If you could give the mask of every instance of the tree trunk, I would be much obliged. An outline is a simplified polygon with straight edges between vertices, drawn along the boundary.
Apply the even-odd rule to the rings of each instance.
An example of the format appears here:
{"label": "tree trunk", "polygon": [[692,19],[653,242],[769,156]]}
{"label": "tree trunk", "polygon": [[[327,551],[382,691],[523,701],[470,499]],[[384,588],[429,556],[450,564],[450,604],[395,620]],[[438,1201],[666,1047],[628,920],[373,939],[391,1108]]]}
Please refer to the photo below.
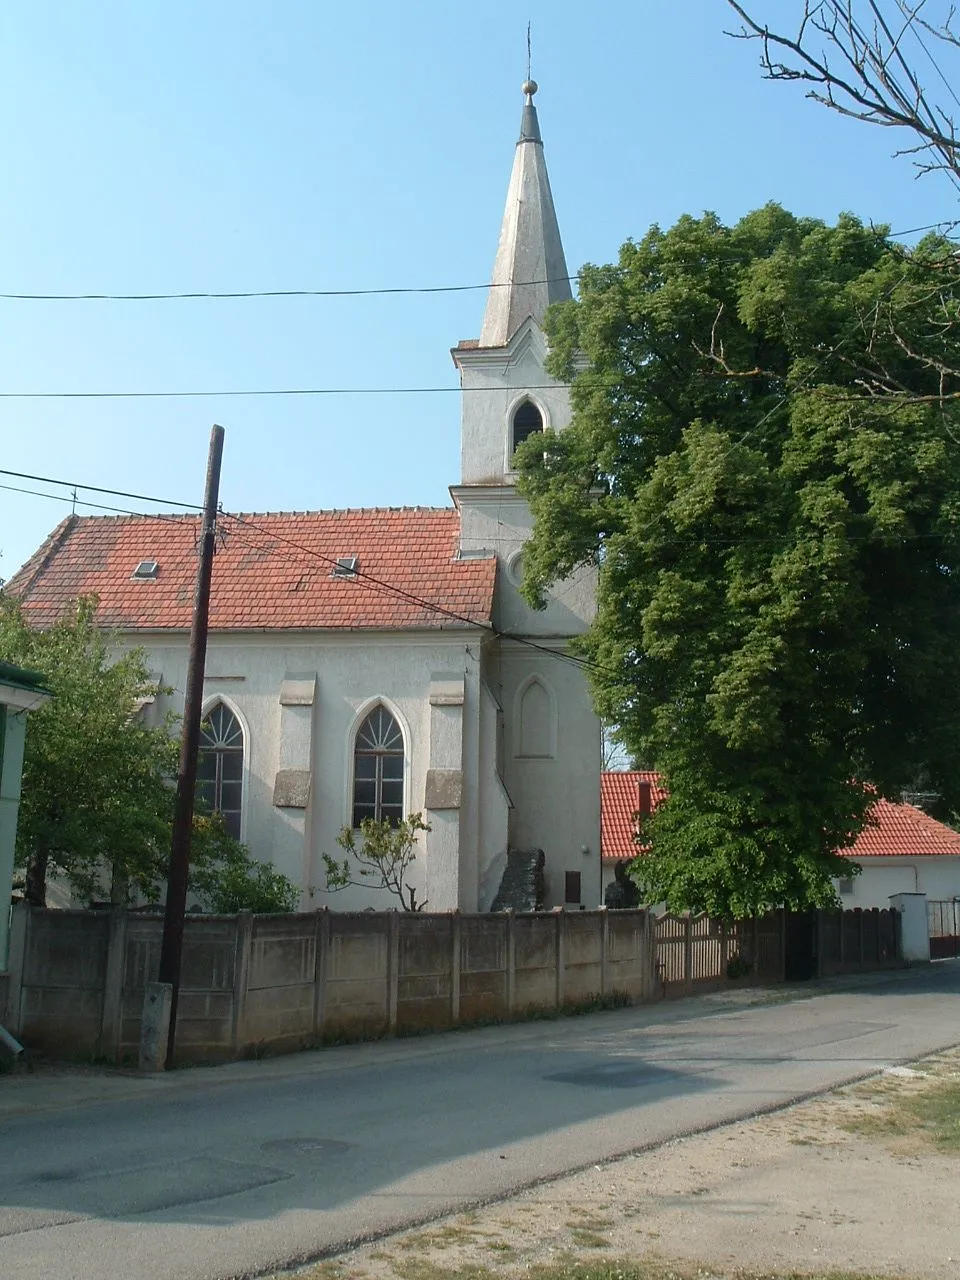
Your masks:
{"label": "tree trunk", "polygon": [[25,900],[33,906],[45,907],[47,865],[48,859],[46,853],[31,854],[27,861],[25,875]]}

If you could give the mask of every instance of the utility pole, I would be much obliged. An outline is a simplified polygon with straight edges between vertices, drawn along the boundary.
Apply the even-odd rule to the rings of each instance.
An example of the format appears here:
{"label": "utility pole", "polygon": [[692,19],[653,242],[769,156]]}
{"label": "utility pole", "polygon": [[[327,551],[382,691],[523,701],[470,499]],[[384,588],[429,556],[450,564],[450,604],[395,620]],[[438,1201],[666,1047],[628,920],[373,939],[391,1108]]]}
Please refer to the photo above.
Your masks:
{"label": "utility pole", "polygon": [[219,487],[224,431],[221,426],[213,425],[209,449],[194,605],[192,621],[180,755],[166,898],[164,926],[158,981],[171,987],[171,999],[165,1063],[166,1069],[172,1069],[182,948],[202,705],[211,582],[215,543]]}

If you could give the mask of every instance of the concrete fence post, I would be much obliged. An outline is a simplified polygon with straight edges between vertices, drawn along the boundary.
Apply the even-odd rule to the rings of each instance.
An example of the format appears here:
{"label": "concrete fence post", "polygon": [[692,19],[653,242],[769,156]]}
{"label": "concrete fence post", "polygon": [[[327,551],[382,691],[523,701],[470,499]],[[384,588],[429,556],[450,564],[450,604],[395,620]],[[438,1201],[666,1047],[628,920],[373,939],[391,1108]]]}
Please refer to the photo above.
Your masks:
{"label": "concrete fence post", "polygon": [[462,954],[461,955],[462,927],[461,918],[458,912],[454,911],[451,915],[451,1015],[453,1024],[457,1025],[460,1020],[461,978]]}
{"label": "concrete fence post", "polygon": [[387,1017],[388,1031],[392,1034],[396,1032],[398,1021],[399,978],[399,914],[393,910],[389,916],[388,926],[387,985],[386,999],[387,1003]]}
{"label": "concrete fence post", "polygon": [[505,989],[506,1011],[508,1016],[513,1014],[515,1003],[516,975],[516,950],[515,919],[514,910],[510,909],[505,912],[506,948],[506,970]]}
{"label": "concrete fence post", "polygon": [[564,1002],[565,994],[566,936],[566,912],[561,908],[555,908],[556,928],[556,1008],[561,1008]]}
{"label": "concrete fence post", "polygon": [[121,1037],[123,992],[125,972],[128,912],[118,909],[111,912],[109,922],[98,1054],[112,1062],[119,1060]]}
{"label": "concrete fence post", "polygon": [[15,1035],[19,1035],[22,1027],[23,1005],[23,986],[25,980],[31,928],[32,907],[27,902],[19,902],[14,907],[12,913],[9,948],[9,977],[8,1004],[10,1023],[8,1029]]}
{"label": "concrete fence post", "polygon": [[316,914],[314,995],[312,1026],[313,1039],[318,1042],[323,1035],[326,1009],[326,987],[329,968],[330,936],[330,913],[328,908],[324,907]]}
{"label": "concrete fence post", "polygon": [[246,1041],[247,1009],[252,950],[253,916],[248,910],[238,913],[236,920],[234,975],[232,1006],[232,1022],[231,1035],[234,1051],[239,1054],[244,1049]]}
{"label": "concrete fence post", "polygon": [[824,965],[824,920],[825,912],[819,908],[814,915],[814,919],[816,954],[816,977],[821,979],[824,975],[823,971]]}
{"label": "concrete fence post", "polygon": [[141,1071],[156,1072],[164,1070],[169,1034],[172,997],[172,985],[168,983],[148,982],[145,989],[142,1012],[139,1048],[139,1067]]}
{"label": "concrete fence post", "polygon": [[609,941],[609,916],[605,907],[601,907],[599,923],[600,935],[600,994],[604,997],[607,993],[607,960]]}

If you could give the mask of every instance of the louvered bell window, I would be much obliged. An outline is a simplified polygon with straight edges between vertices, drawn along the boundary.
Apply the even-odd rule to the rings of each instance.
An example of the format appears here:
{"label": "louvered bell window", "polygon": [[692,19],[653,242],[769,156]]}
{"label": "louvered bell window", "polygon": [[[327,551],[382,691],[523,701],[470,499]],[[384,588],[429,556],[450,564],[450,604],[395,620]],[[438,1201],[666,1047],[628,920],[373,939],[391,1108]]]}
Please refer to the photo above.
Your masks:
{"label": "louvered bell window", "polygon": [[218,703],[205,719],[201,728],[197,775],[196,806],[199,811],[220,813],[229,832],[239,840],[241,827],[244,745],[242,729],[238,720],[224,704]]}
{"label": "louvered bell window", "polygon": [[397,720],[382,706],[377,706],[358,729],[355,744],[354,765],[353,826],[357,829],[365,818],[389,821],[391,825],[397,825],[403,819],[403,794],[404,748],[402,735]]}

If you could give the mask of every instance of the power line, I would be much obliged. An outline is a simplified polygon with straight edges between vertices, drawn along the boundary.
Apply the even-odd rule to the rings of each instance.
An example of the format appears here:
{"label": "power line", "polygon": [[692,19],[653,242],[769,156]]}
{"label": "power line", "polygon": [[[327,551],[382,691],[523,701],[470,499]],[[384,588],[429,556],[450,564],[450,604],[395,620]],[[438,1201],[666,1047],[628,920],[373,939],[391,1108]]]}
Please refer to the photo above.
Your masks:
{"label": "power line", "polygon": [[106,293],[54,294],[28,293],[0,293],[0,299],[20,301],[111,301],[218,300],[253,299],[261,298],[342,297],[448,294],[502,288],[525,287],[577,281],[576,275],[536,279],[517,283],[512,281],[459,285],[330,289],[255,290],[241,291],[196,291],[173,293],[110,294]]}
{"label": "power line", "polygon": [[[519,282],[509,281],[490,281],[466,284],[426,286],[388,286],[364,288],[324,289],[293,289],[161,292],[125,293],[90,292],[78,293],[0,292],[0,300],[50,302],[98,301],[113,302],[185,301],[194,300],[230,300],[306,298],[330,298],[437,295],[577,282],[578,274],[558,277],[546,277]],[[885,233],[890,239],[953,225],[948,220],[901,230],[892,230]],[[739,260],[734,255],[730,261]]]}
{"label": "power line", "polygon": [[[418,607],[427,609],[462,623],[488,632],[498,638],[510,640],[582,667],[598,666],[587,659],[558,651],[523,637],[499,630],[491,623],[481,623],[474,619],[412,593],[367,573],[357,567],[352,576],[356,580],[383,590]],[[337,560],[266,528],[245,517],[224,513],[225,517],[295,550],[303,555],[313,558],[333,567],[337,566]]]}
{"label": "power line", "polygon": [[[564,653],[523,637],[500,631],[491,623],[484,623],[369,574],[358,567],[351,577],[379,594],[399,599],[450,619],[547,654],[557,659],[573,663],[580,668],[594,667],[600,669],[598,665],[576,655]],[[71,494],[59,495],[1,483],[2,490],[64,502],[69,502],[109,513],[145,518],[146,513],[78,498],[76,490],[93,492],[174,506],[183,505],[195,511],[203,510],[196,504],[178,504],[171,500],[91,485],[83,485],[59,479],[0,469],[0,474],[30,479],[38,482],[59,485],[71,490]],[[299,562],[289,555],[284,557],[288,562],[301,563],[303,555],[335,568],[337,560],[264,527],[247,517],[227,512],[221,512],[222,517],[300,553]],[[263,551],[262,547],[240,536],[240,541],[254,549]],[[177,516],[160,514],[147,517],[173,521]]]}
{"label": "power line", "polygon": [[[17,486],[0,483],[0,490],[26,495],[50,499],[58,502],[78,505],[105,512],[124,515],[140,515],[144,514],[126,509],[107,505],[82,499],[72,494],[62,494],[48,493]],[[156,518],[173,518],[171,517],[160,516]]]}
{"label": "power line", "polygon": [[[0,475],[43,483],[54,484],[72,489],[94,492],[110,496],[123,497],[133,500],[199,511],[204,509],[198,504],[188,503],[126,491],[117,490],[100,486],[90,485],[28,473],[22,473],[12,470],[0,469]],[[117,508],[111,508],[124,514],[142,514]],[[84,503],[84,505],[98,505],[96,504]],[[57,496],[55,495],[39,495],[43,496]]]}
{"label": "power line", "polygon": [[[330,388],[233,389],[217,390],[86,392],[0,392],[0,399],[112,399],[254,397],[298,397],[384,395],[418,395],[481,392],[490,389],[482,387],[437,386],[409,387],[364,388],[360,387]],[[554,390],[558,384],[554,383],[529,387],[528,390]]]}

